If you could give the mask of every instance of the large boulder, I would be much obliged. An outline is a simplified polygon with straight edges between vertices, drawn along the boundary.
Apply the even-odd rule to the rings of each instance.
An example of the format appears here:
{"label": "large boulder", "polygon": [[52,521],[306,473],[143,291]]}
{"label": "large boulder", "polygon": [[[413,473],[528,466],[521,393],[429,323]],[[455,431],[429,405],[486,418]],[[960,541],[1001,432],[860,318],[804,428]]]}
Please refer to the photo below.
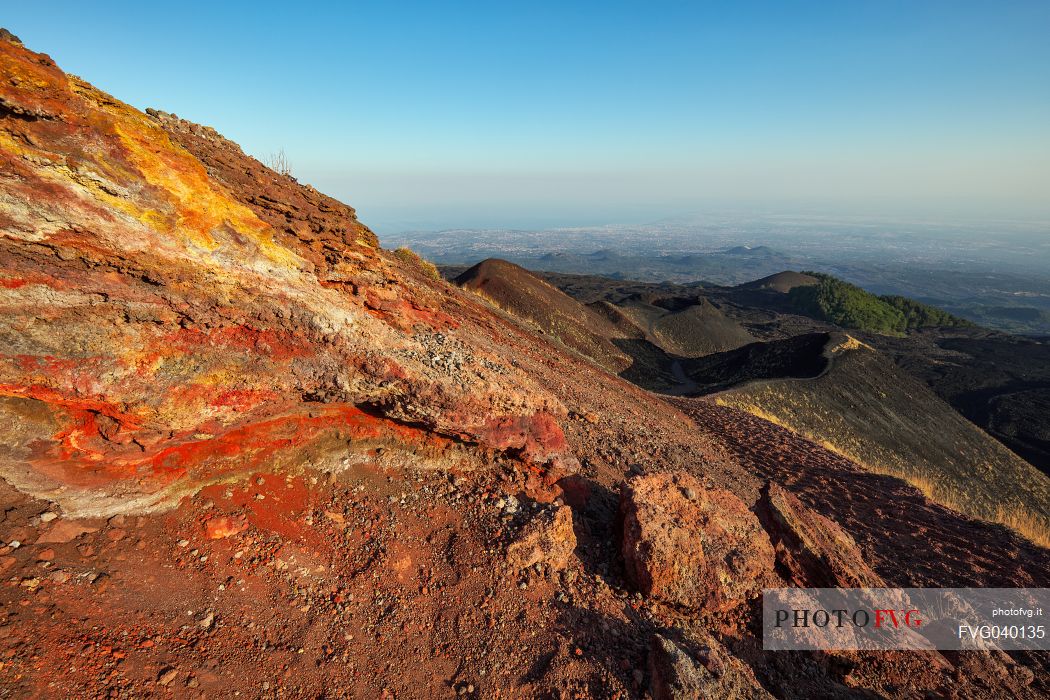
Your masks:
{"label": "large boulder", "polygon": [[633,478],[625,484],[621,495],[622,547],[627,578],[642,593],[662,601],[691,608],[720,609],[729,608],[755,596],[765,582],[773,580],[774,552],[767,536],[756,517],[739,498],[725,490],[704,488],[696,478],[684,473],[657,473]]}

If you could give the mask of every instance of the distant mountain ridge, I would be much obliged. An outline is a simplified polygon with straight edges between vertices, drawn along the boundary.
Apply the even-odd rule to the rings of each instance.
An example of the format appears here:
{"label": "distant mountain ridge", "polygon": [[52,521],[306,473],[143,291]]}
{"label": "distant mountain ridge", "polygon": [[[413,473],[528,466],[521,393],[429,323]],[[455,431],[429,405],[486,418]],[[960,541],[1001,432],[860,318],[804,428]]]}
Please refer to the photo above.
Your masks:
{"label": "distant mountain ridge", "polygon": [[786,294],[798,286],[812,286],[819,283],[819,279],[813,275],[791,271],[784,271],[753,281],[738,286],[745,289],[767,289]]}

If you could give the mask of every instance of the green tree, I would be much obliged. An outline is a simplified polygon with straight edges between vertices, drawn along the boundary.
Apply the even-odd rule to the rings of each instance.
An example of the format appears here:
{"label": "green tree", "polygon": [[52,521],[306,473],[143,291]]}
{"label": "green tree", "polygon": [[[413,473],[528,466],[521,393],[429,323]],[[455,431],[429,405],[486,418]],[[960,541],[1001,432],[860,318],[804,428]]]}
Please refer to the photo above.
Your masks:
{"label": "green tree", "polygon": [[898,335],[914,329],[928,327],[956,327],[973,326],[973,324],[934,307],[900,296],[877,296],[857,286],[823,273],[806,272],[820,281],[815,285],[795,287],[788,295],[793,305],[803,313],[848,329],[858,329],[876,333]]}

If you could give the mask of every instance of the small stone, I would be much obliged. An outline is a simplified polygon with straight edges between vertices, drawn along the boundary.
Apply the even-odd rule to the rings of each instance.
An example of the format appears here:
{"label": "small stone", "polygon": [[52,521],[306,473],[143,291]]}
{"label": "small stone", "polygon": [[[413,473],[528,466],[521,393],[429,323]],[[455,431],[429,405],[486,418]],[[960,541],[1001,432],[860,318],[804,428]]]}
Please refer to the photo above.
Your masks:
{"label": "small stone", "polygon": [[59,514],[49,511],[48,512],[42,513],[39,517],[41,521],[45,523],[50,522],[57,518]]}
{"label": "small stone", "polygon": [[217,516],[209,519],[205,524],[205,534],[208,539],[220,539],[235,535],[247,529],[247,524],[240,520],[236,520],[226,516]]}
{"label": "small stone", "polygon": [[507,561],[513,567],[518,569],[533,568],[536,573],[541,573],[546,566],[555,571],[565,570],[577,544],[574,530],[571,510],[567,505],[555,510],[537,514],[526,526],[519,537],[507,547]]}
{"label": "small stone", "polygon": [[509,496],[504,500],[504,504],[502,510],[503,514],[508,515],[512,515],[518,513],[520,506],[519,501],[513,496]]}
{"label": "small stone", "polygon": [[206,630],[211,628],[213,624],[215,617],[213,612],[210,611],[200,620],[199,625],[200,627]]}
{"label": "small stone", "polygon": [[165,686],[169,685],[177,677],[178,671],[175,669],[170,667],[161,671],[157,679],[158,683]]}

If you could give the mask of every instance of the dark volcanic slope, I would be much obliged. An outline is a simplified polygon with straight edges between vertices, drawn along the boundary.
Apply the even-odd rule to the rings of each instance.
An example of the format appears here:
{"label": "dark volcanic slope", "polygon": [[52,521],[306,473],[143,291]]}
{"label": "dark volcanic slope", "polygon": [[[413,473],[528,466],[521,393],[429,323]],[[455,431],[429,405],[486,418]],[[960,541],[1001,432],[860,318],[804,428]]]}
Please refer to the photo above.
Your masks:
{"label": "dark volcanic slope", "polygon": [[875,472],[898,476],[921,488],[935,500],[982,519],[1006,523],[1044,543],[1050,530],[1050,480],[962,417],[924,385],[905,374],[875,350],[843,334],[816,334],[751,346],[699,360],[687,370],[694,381],[714,389],[736,384],[714,397],[721,404],[737,407],[778,423],[833,449]]}
{"label": "dark volcanic slope", "polygon": [[620,307],[607,301],[597,301],[588,304],[588,307],[603,317],[616,328],[623,338],[645,338],[645,332],[635,324],[634,320]]}
{"label": "dark volcanic slope", "polygon": [[908,373],[922,380],[960,412],[1045,473],[1050,475],[1050,342],[1044,339],[1034,339],[978,330],[971,331],[925,332],[902,339],[884,337],[870,338],[870,342],[889,355]]}
{"label": "dark volcanic slope", "polygon": [[[1011,335],[978,328],[926,329],[912,331],[905,337],[882,336],[858,331],[853,335],[891,357],[907,374],[923,382],[956,410],[1044,473],[1050,474],[1050,381],[1050,341]],[[643,325],[660,314],[657,304],[678,308],[710,298],[723,314],[751,335],[762,340],[778,340],[804,334],[837,330],[834,326],[799,314],[785,294],[794,284],[811,282],[813,277],[794,272],[785,272],[735,287],[641,283],[593,276],[542,273],[543,277],[575,298],[593,305],[606,304],[622,319],[626,307],[634,305],[633,317]],[[673,376],[674,358],[661,356],[661,348],[632,341],[634,347],[627,351],[636,357],[636,367],[625,376],[653,390],[681,390],[686,387]],[[645,363],[639,360],[644,351],[648,354]]]}
{"label": "dark volcanic slope", "polygon": [[657,344],[671,354],[686,357],[697,357],[738,347],[755,339],[735,322],[729,319],[716,307],[704,298],[677,310],[667,310],[649,321],[649,330]]}
{"label": "dark volcanic slope", "polygon": [[[904,338],[860,332],[853,333],[860,339],[883,352],[911,376],[925,383],[940,397],[967,418],[1046,474],[1050,475],[1050,412],[1041,409],[1050,398],[1050,343],[1047,339],[1015,336],[980,328],[930,329],[913,330]],[[828,328],[828,324],[799,315],[786,301],[786,295],[764,290],[749,289],[745,287],[709,289],[704,292],[717,299],[726,313],[754,335],[763,339],[777,339]]]}
{"label": "dark volcanic slope", "polygon": [[745,383],[763,379],[816,378],[828,368],[829,360],[824,351],[831,339],[831,335],[827,333],[811,333],[776,341],[752,343],[735,350],[719,353],[696,359],[684,364],[686,373],[707,393]]}
{"label": "dark volcanic slope", "polygon": [[458,276],[454,281],[463,288],[479,292],[505,310],[533,323],[543,331],[566,346],[594,360],[615,374],[631,364],[631,360],[610,341],[621,335],[621,331],[603,317],[521,267],[502,260],[490,259],[477,264]]}
{"label": "dark volcanic slope", "polygon": [[739,285],[742,289],[754,289],[769,290],[785,294],[798,286],[809,286],[817,284],[819,280],[813,276],[791,271],[784,271],[755,281]]}
{"label": "dark volcanic slope", "polygon": [[[870,473],[836,452],[819,447],[788,428],[770,426],[766,421],[739,409],[720,405],[710,399],[681,398],[670,400],[694,418],[702,430],[757,470],[758,477],[788,485],[812,507],[841,524],[863,547],[873,567],[895,587],[945,587],[950,580],[953,587],[1011,587],[1010,581],[1027,581],[1024,586],[1043,586],[1050,578],[1050,550],[1037,546],[1004,527],[964,517],[929,500],[917,489],[893,477]],[[900,549],[896,551],[879,546],[887,537]]]}

